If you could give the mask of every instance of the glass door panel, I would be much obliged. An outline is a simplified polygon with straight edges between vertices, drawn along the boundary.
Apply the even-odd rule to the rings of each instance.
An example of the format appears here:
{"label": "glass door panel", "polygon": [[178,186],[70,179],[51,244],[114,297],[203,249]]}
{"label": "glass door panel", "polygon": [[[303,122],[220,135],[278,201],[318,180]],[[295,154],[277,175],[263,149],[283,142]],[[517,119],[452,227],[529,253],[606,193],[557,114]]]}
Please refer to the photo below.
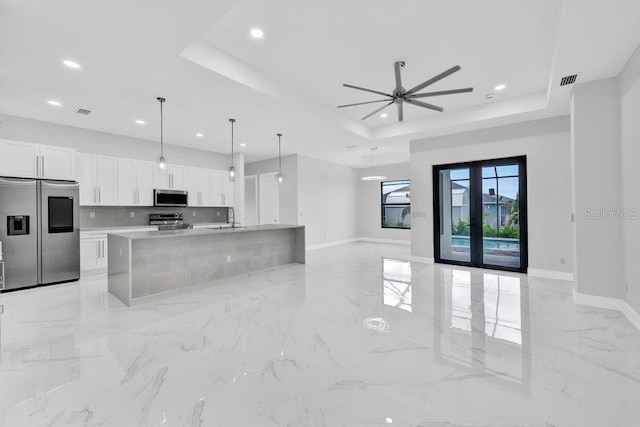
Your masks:
{"label": "glass door panel", "polygon": [[482,166],[482,264],[506,267],[519,268],[521,255],[520,250],[519,207],[519,164]]}
{"label": "glass door panel", "polygon": [[470,217],[470,172],[468,168],[460,169],[444,169],[439,172],[439,211],[440,258],[451,261],[466,263],[471,262]]}
{"label": "glass door panel", "polygon": [[434,166],[434,193],[436,197],[434,211],[434,232],[435,242],[434,254],[437,262],[441,262],[516,271],[526,271],[527,258],[526,237],[526,157],[491,160],[439,166]]}

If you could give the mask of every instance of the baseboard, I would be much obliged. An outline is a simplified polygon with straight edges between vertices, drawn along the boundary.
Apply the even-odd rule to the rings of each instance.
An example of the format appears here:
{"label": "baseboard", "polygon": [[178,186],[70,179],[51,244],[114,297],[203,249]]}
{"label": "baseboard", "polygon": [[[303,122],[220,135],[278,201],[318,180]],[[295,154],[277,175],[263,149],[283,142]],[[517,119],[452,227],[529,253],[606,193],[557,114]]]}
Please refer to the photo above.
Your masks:
{"label": "baseboard", "polygon": [[433,257],[423,257],[412,255],[411,254],[410,260],[414,262],[429,264],[434,264],[435,260]]}
{"label": "baseboard", "polygon": [[557,271],[536,269],[528,268],[527,273],[528,276],[539,278],[551,279],[565,281],[573,281],[574,279],[573,273],[561,272]]}
{"label": "baseboard", "polygon": [[324,248],[334,246],[351,243],[356,242],[360,240],[359,238],[352,238],[354,239],[349,239],[336,241],[320,244],[306,246],[305,248],[307,251],[312,250]]}
{"label": "baseboard", "polygon": [[377,238],[362,237],[357,240],[367,242],[382,243],[395,244],[410,245],[412,241],[408,240],[387,239]]}
{"label": "baseboard", "polygon": [[389,239],[371,238],[365,237],[360,237],[356,238],[330,242],[321,244],[306,246],[305,250],[312,250],[324,248],[339,245],[357,242],[359,241],[377,243],[393,244],[397,244],[410,245],[411,243],[410,241]]}
{"label": "baseboard", "polygon": [[625,301],[621,299],[578,293],[573,287],[573,299],[576,304],[618,311],[625,315],[630,322],[640,331],[640,314],[633,310],[633,308]]}

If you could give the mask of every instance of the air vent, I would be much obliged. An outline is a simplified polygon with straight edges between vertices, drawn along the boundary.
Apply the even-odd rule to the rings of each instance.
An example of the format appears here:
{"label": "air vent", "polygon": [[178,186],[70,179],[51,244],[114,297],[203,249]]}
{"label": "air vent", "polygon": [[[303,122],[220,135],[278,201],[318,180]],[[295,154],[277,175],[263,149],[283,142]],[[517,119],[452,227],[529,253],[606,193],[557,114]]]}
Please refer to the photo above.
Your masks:
{"label": "air vent", "polygon": [[80,108],[77,109],[77,114],[85,115],[89,115],[91,112],[91,110],[84,109]]}
{"label": "air vent", "polygon": [[561,79],[560,87],[561,86],[572,84],[575,83],[575,82],[577,78],[577,74],[573,74],[575,75],[566,76]]}

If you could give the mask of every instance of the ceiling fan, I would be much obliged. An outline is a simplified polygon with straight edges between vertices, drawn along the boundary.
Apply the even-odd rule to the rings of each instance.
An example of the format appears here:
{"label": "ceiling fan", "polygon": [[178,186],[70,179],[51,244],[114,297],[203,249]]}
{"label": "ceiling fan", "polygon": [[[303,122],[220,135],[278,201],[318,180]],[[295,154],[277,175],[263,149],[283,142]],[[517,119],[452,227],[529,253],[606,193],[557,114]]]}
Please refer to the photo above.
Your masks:
{"label": "ceiling fan", "polygon": [[421,93],[417,92],[462,69],[457,65],[416,86],[411,89],[407,90],[402,86],[400,70],[405,66],[405,61],[398,61],[394,63],[395,71],[395,88],[392,94],[347,84],[342,85],[346,87],[373,93],[387,97],[387,98],[379,100],[363,102],[337,106],[341,108],[380,102],[386,102],[388,103],[362,118],[364,120],[379,112],[392,104],[396,104],[398,109],[398,118],[401,123],[403,120],[403,104],[405,103],[437,111],[442,112],[443,108],[439,106],[420,101],[418,98],[472,92],[474,88],[467,88]]}

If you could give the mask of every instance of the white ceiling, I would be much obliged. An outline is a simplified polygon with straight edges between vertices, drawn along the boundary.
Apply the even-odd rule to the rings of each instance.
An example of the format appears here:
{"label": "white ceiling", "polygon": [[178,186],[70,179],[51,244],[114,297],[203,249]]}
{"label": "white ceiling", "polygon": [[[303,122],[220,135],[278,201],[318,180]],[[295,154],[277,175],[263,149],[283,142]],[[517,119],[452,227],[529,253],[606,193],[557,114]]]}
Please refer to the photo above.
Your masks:
{"label": "white ceiling", "polygon": [[[561,76],[578,73],[578,83],[617,75],[640,42],[640,0],[386,0],[372,1],[350,0],[296,1],[242,0],[189,1],[103,0],[99,2],[0,0],[0,113],[26,117],[151,140],[159,140],[159,107],[156,96],[165,96],[165,142],[228,154],[230,146],[230,117],[236,118],[236,143],[244,142],[248,162],[277,156],[277,132],[283,132],[283,154],[299,153],[355,167],[370,167],[370,147],[379,146],[376,163],[394,163],[409,160],[409,140],[569,113],[569,87],[558,87]],[[394,85],[393,63],[401,59],[407,63],[402,72],[404,87],[410,88],[457,64],[463,68],[424,91],[474,87],[473,93],[428,98],[428,102],[445,107],[443,114],[412,106],[405,106],[405,122],[398,123],[394,106],[388,107],[386,120],[377,114],[364,121],[359,119],[383,104],[337,109],[337,105],[380,99],[377,95],[342,87],[344,82],[390,93]],[[65,58],[80,62],[82,69],[73,71],[61,64]],[[248,34],[252,27],[264,29],[265,37],[259,41]],[[86,117],[74,113],[79,106],[93,111]],[[56,108],[46,104],[49,99],[59,100],[64,106]],[[508,85],[502,93],[492,90],[499,82]],[[148,122],[143,127],[134,123],[137,118]],[[494,92],[493,101],[484,97]],[[206,135],[197,139],[196,131]]]}

